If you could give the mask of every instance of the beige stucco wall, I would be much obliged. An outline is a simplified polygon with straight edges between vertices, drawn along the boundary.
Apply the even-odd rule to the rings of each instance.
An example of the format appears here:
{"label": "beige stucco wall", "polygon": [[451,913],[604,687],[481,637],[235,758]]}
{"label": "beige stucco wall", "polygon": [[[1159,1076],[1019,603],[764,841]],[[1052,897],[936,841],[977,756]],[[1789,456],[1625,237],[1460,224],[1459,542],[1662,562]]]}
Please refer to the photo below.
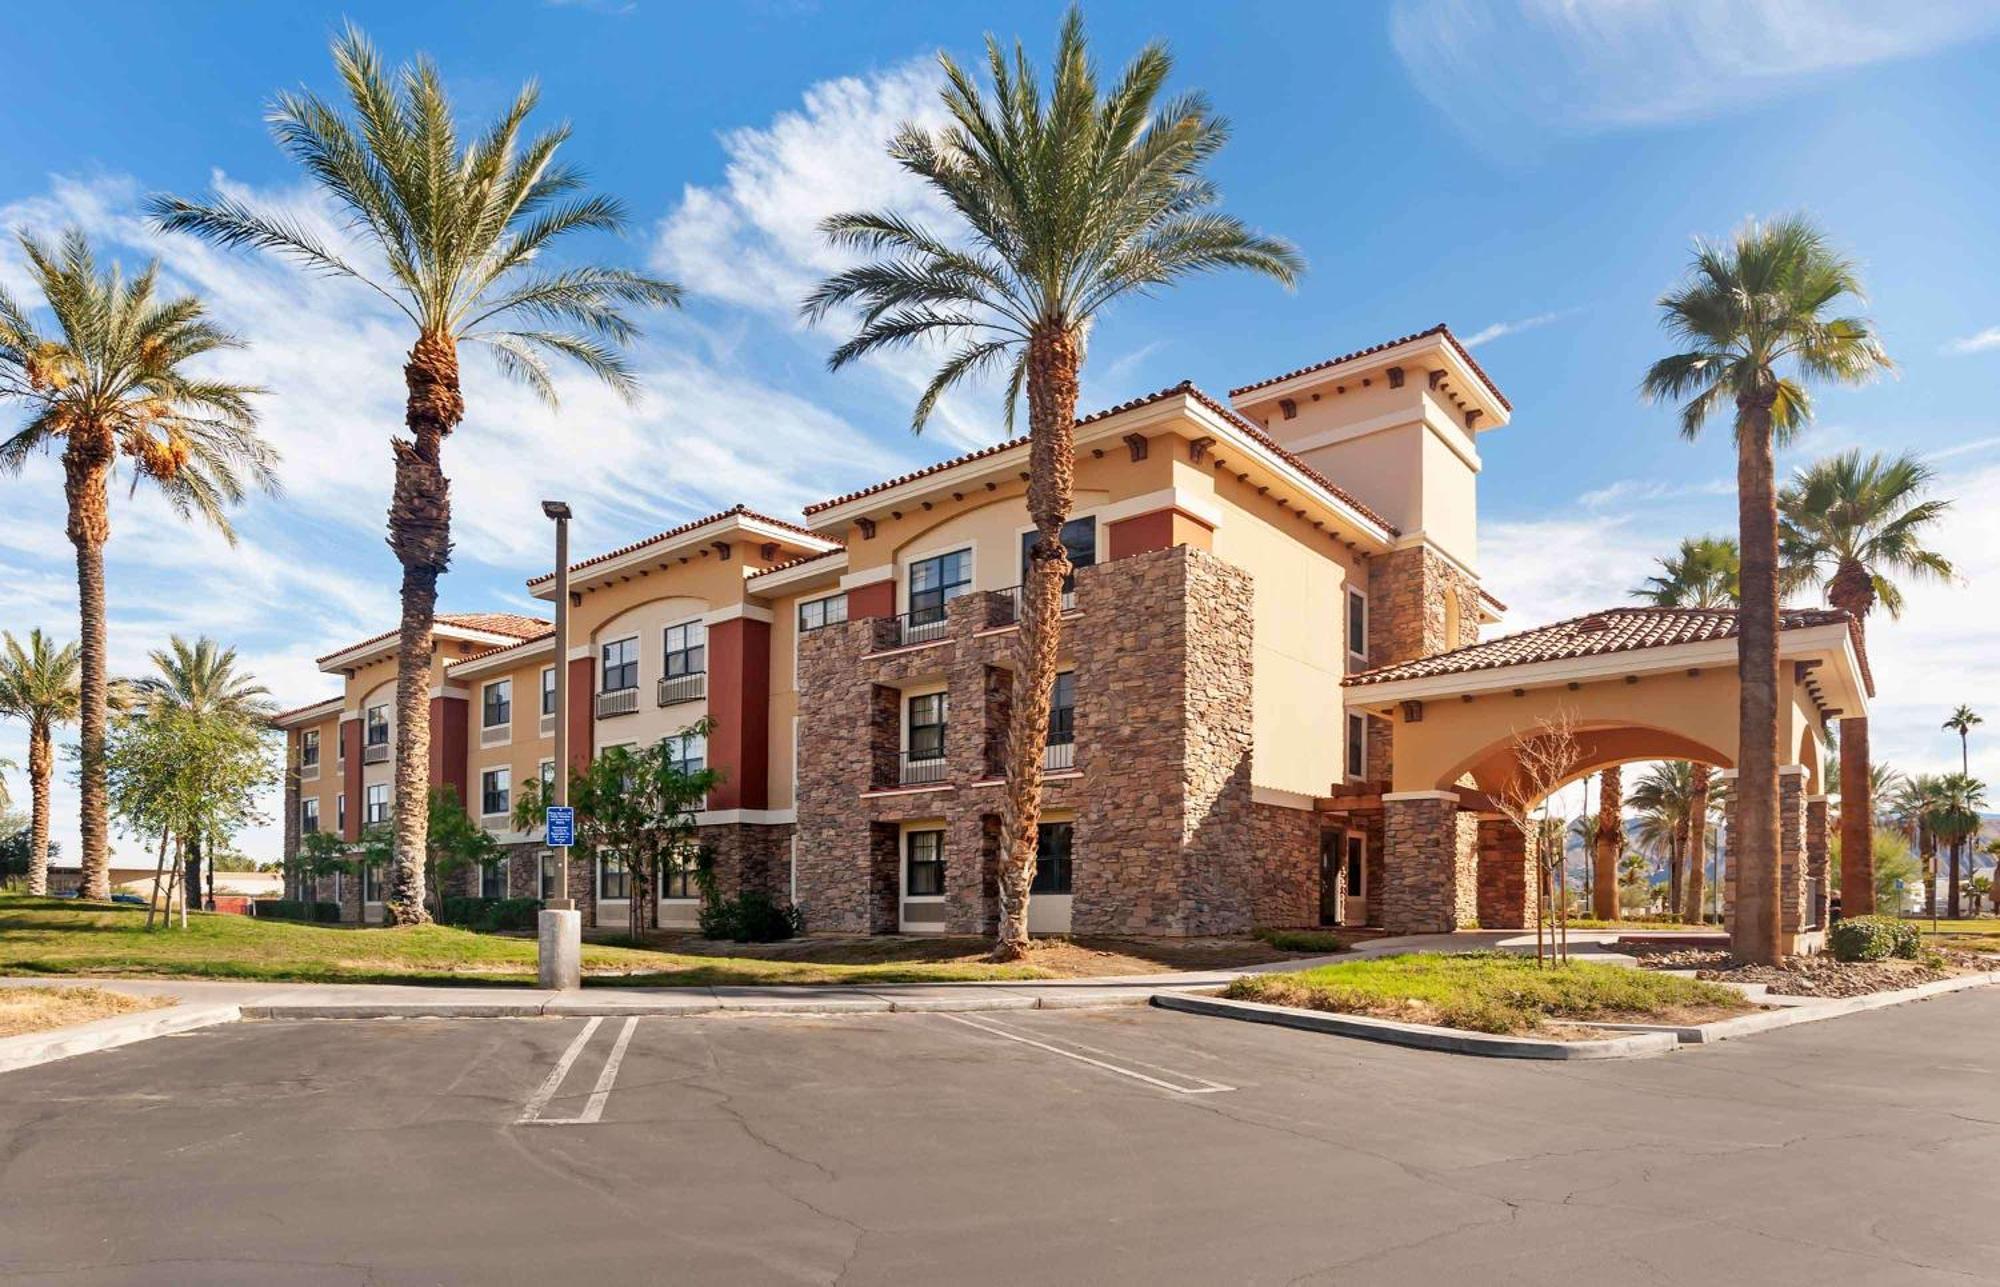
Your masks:
{"label": "beige stucco wall", "polygon": [[[487,770],[504,767],[510,772],[510,801],[517,798],[522,783],[538,779],[542,762],[553,758],[553,728],[548,736],[541,735],[540,690],[542,670],[553,663],[547,653],[507,668],[452,680],[453,687],[465,689],[468,706],[468,738],[467,807],[476,817],[481,806],[481,774]],[[490,746],[482,745],[482,716],[484,688],[501,679],[512,681],[512,715],[508,742]],[[515,835],[508,826],[486,822],[505,843],[532,837]],[[579,700],[583,695],[572,693],[572,700]]]}
{"label": "beige stucco wall", "polygon": [[337,798],[343,788],[339,760],[339,733],[340,717],[336,714],[315,722],[302,725],[289,733],[295,749],[306,730],[317,730],[320,736],[320,761],[316,778],[300,778],[299,799],[316,798],[319,802],[319,830],[332,833],[337,831]]}

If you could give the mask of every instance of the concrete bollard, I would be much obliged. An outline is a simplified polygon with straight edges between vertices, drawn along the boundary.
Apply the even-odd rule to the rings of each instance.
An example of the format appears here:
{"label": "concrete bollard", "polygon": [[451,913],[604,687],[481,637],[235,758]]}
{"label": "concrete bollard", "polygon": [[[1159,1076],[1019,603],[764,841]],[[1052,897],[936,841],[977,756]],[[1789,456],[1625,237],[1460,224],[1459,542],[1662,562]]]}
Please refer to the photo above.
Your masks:
{"label": "concrete bollard", "polygon": [[580,986],[581,916],[578,910],[545,910],[538,913],[538,978],[540,987],[552,990],[577,990]]}

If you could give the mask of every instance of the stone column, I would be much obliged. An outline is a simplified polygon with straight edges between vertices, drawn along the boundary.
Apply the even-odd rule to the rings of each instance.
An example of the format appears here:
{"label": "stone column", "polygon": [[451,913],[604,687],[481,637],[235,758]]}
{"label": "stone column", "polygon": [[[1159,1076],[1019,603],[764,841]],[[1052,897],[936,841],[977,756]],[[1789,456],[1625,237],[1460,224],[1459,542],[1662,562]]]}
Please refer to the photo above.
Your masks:
{"label": "stone column", "polygon": [[[1721,810],[1722,841],[1720,849],[1722,900],[1722,920],[1724,931],[1733,934],[1736,908],[1736,874],[1739,845],[1735,822],[1737,814],[1735,792],[1729,789],[1724,792]],[[1712,791],[1733,787],[1736,774],[1734,770],[1719,770],[1712,776]]]}
{"label": "stone column", "polygon": [[1380,903],[1379,923],[1392,934],[1449,933],[1477,917],[1477,820],[1469,814],[1460,822],[1457,793],[1448,791],[1389,793],[1383,797],[1385,845],[1382,888],[1371,892],[1371,901]]}
{"label": "stone column", "polygon": [[1536,866],[1521,831],[1505,818],[1480,818],[1478,824],[1477,918],[1481,928],[1534,928],[1540,917],[1540,900],[1535,897]]}
{"label": "stone column", "polygon": [[1872,914],[1876,909],[1872,874],[1872,834],[1873,806],[1869,769],[1869,721],[1865,716],[1842,719],[1840,723],[1841,862],[1843,917]]}
{"label": "stone column", "polygon": [[1806,796],[1804,803],[1804,849],[1808,890],[1814,896],[1815,904],[1807,907],[1807,922],[1823,931],[1829,924],[1831,890],[1829,875],[1829,800],[1825,794]]}
{"label": "stone column", "polygon": [[1779,876],[1776,894],[1781,916],[1781,945],[1786,954],[1796,954],[1799,937],[1809,919],[1805,909],[1806,886],[1805,768],[1801,765],[1786,765],[1779,768],[1779,807],[1780,853]]}

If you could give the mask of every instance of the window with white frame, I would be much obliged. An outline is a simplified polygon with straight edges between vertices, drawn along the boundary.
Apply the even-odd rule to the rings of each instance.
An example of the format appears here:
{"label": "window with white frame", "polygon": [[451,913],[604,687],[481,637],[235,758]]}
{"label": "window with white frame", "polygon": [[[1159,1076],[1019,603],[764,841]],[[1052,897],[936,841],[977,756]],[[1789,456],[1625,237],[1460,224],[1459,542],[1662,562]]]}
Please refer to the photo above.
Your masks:
{"label": "window with white frame", "polygon": [[365,786],[365,807],[363,823],[370,826],[386,823],[389,819],[390,809],[389,784],[378,783]]}
{"label": "window with white frame", "polygon": [[1055,676],[1051,689],[1051,704],[1046,741],[1050,746],[1073,743],[1075,739],[1075,671],[1062,671]]}
{"label": "window with white frame", "polygon": [[905,833],[906,861],[904,893],[906,897],[934,897],[943,895],[945,877],[944,830],[913,830]]}
{"label": "window with white frame", "polygon": [[705,737],[697,732],[684,732],[661,739],[669,769],[685,774],[701,773],[706,767],[705,753],[706,749]]}
{"label": "window with white frame", "polygon": [[367,707],[365,714],[365,743],[369,746],[387,745],[389,738],[388,707],[385,703]]}
{"label": "window with white frame", "polygon": [[482,727],[488,729],[503,727],[511,724],[511,679],[503,679],[487,683],[482,690]]}
{"label": "window with white frame", "polygon": [[1363,591],[1350,587],[1346,593],[1347,612],[1346,617],[1347,652],[1352,661],[1365,666],[1368,656],[1368,599]]}
{"label": "window with white frame", "polygon": [[338,832],[344,834],[346,829],[346,819],[347,813],[345,792],[337,794],[335,798],[336,808],[336,828]]}
{"label": "window with white frame", "polygon": [[847,595],[842,593],[814,600],[802,602],[798,605],[798,628],[801,633],[808,632],[843,623],[847,620]]}
{"label": "window with white frame", "polygon": [[303,834],[317,833],[320,828],[320,800],[316,797],[305,797],[300,800],[300,829]]}
{"label": "window with white frame", "polygon": [[701,896],[697,876],[698,851],[692,846],[683,846],[665,855],[662,860],[662,898],[677,900],[692,900]]}
{"label": "window with white frame", "polygon": [[320,764],[320,730],[311,729],[302,731],[300,749],[300,764],[302,768],[314,768]]}
{"label": "window with white frame", "polygon": [[483,771],[481,775],[481,813],[487,817],[506,816],[510,810],[510,769],[502,767]]}
{"label": "window with white frame", "polygon": [[635,637],[608,642],[601,647],[601,691],[608,693],[637,688],[639,681],[639,640]]}
{"label": "window with white frame", "polygon": [[697,620],[667,627],[664,633],[664,676],[670,679],[688,675],[706,673],[706,626],[701,620]]}
{"label": "window with white frame", "polygon": [[[1073,569],[1094,566],[1096,550],[1096,521],[1093,516],[1070,519],[1061,529],[1060,538]],[[1022,533],[1020,550],[1021,582],[1026,584],[1033,547],[1039,538],[1038,531]],[[1065,579],[1062,588],[1066,591],[1074,590],[1074,573]]]}
{"label": "window with white frame", "polygon": [[945,754],[948,711],[948,697],[945,692],[915,695],[908,700],[908,758],[913,761],[941,759]]}
{"label": "window with white frame", "polygon": [[540,714],[545,717],[554,716],[556,700],[556,669],[552,666],[542,668],[540,680]]}
{"label": "window with white frame", "polygon": [[598,872],[599,884],[598,897],[600,901],[626,900],[629,895],[629,876],[625,861],[619,854],[601,853],[598,860]]}
{"label": "window with white frame", "polygon": [[926,623],[944,620],[945,606],[950,600],[971,592],[972,551],[964,549],[912,562],[909,566],[909,612],[912,623]]}
{"label": "window with white frame", "polygon": [[363,873],[363,901],[369,903],[382,903],[385,887],[385,864],[378,862],[364,864]]}
{"label": "window with white frame", "polygon": [[1042,822],[1038,827],[1036,869],[1030,893],[1050,895],[1067,895],[1072,893],[1073,871],[1072,861],[1074,824],[1068,821]]}
{"label": "window with white frame", "polygon": [[507,889],[508,859],[504,857],[482,861],[479,870],[479,897],[489,899],[500,899],[508,896]]}
{"label": "window with white frame", "polygon": [[1349,712],[1347,716],[1346,731],[1346,775],[1351,778],[1366,778],[1366,768],[1367,718],[1365,714]]}
{"label": "window with white frame", "polygon": [[541,792],[541,799],[544,807],[553,802],[553,790],[555,782],[555,763],[553,759],[546,759],[540,762],[538,774]]}

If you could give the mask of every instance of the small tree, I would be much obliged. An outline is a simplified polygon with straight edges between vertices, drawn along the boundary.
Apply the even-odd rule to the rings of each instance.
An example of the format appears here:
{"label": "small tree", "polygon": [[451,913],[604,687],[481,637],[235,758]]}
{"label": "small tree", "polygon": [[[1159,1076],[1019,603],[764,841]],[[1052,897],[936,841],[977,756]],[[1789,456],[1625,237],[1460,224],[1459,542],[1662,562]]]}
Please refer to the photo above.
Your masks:
{"label": "small tree", "polygon": [[303,836],[297,851],[287,863],[286,875],[306,909],[308,920],[316,921],[318,912],[317,884],[320,878],[339,873],[354,875],[352,853],[347,843],[331,832],[315,831]]}
{"label": "small tree", "polygon": [[1535,901],[1538,963],[1547,959],[1543,948],[1544,910],[1553,901],[1556,913],[1550,953],[1560,960],[1567,960],[1567,897],[1564,847],[1550,838],[1546,805],[1552,793],[1576,776],[1583,757],[1575,738],[1572,717],[1566,708],[1537,721],[1528,731],[1513,733],[1514,771],[1500,789],[1490,795],[1496,807],[1519,832],[1537,870]]}
{"label": "small tree", "polygon": [[[635,940],[646,926],[645,912],[654,902],[652,894],[664,862],[694,862],[698,849],[694,814],[720,779],[717,771],[705,767],[691,771],[679,756],[680,737],[668,737],[646,748],[616,747],[606,749],[571,775],[569,796],[576,813],[578,839],[595,862],[610,853],[624,860],[628,877],[628,928]],[[713,721],[705,719],[682,731],[706,739],[713,730]]]}

